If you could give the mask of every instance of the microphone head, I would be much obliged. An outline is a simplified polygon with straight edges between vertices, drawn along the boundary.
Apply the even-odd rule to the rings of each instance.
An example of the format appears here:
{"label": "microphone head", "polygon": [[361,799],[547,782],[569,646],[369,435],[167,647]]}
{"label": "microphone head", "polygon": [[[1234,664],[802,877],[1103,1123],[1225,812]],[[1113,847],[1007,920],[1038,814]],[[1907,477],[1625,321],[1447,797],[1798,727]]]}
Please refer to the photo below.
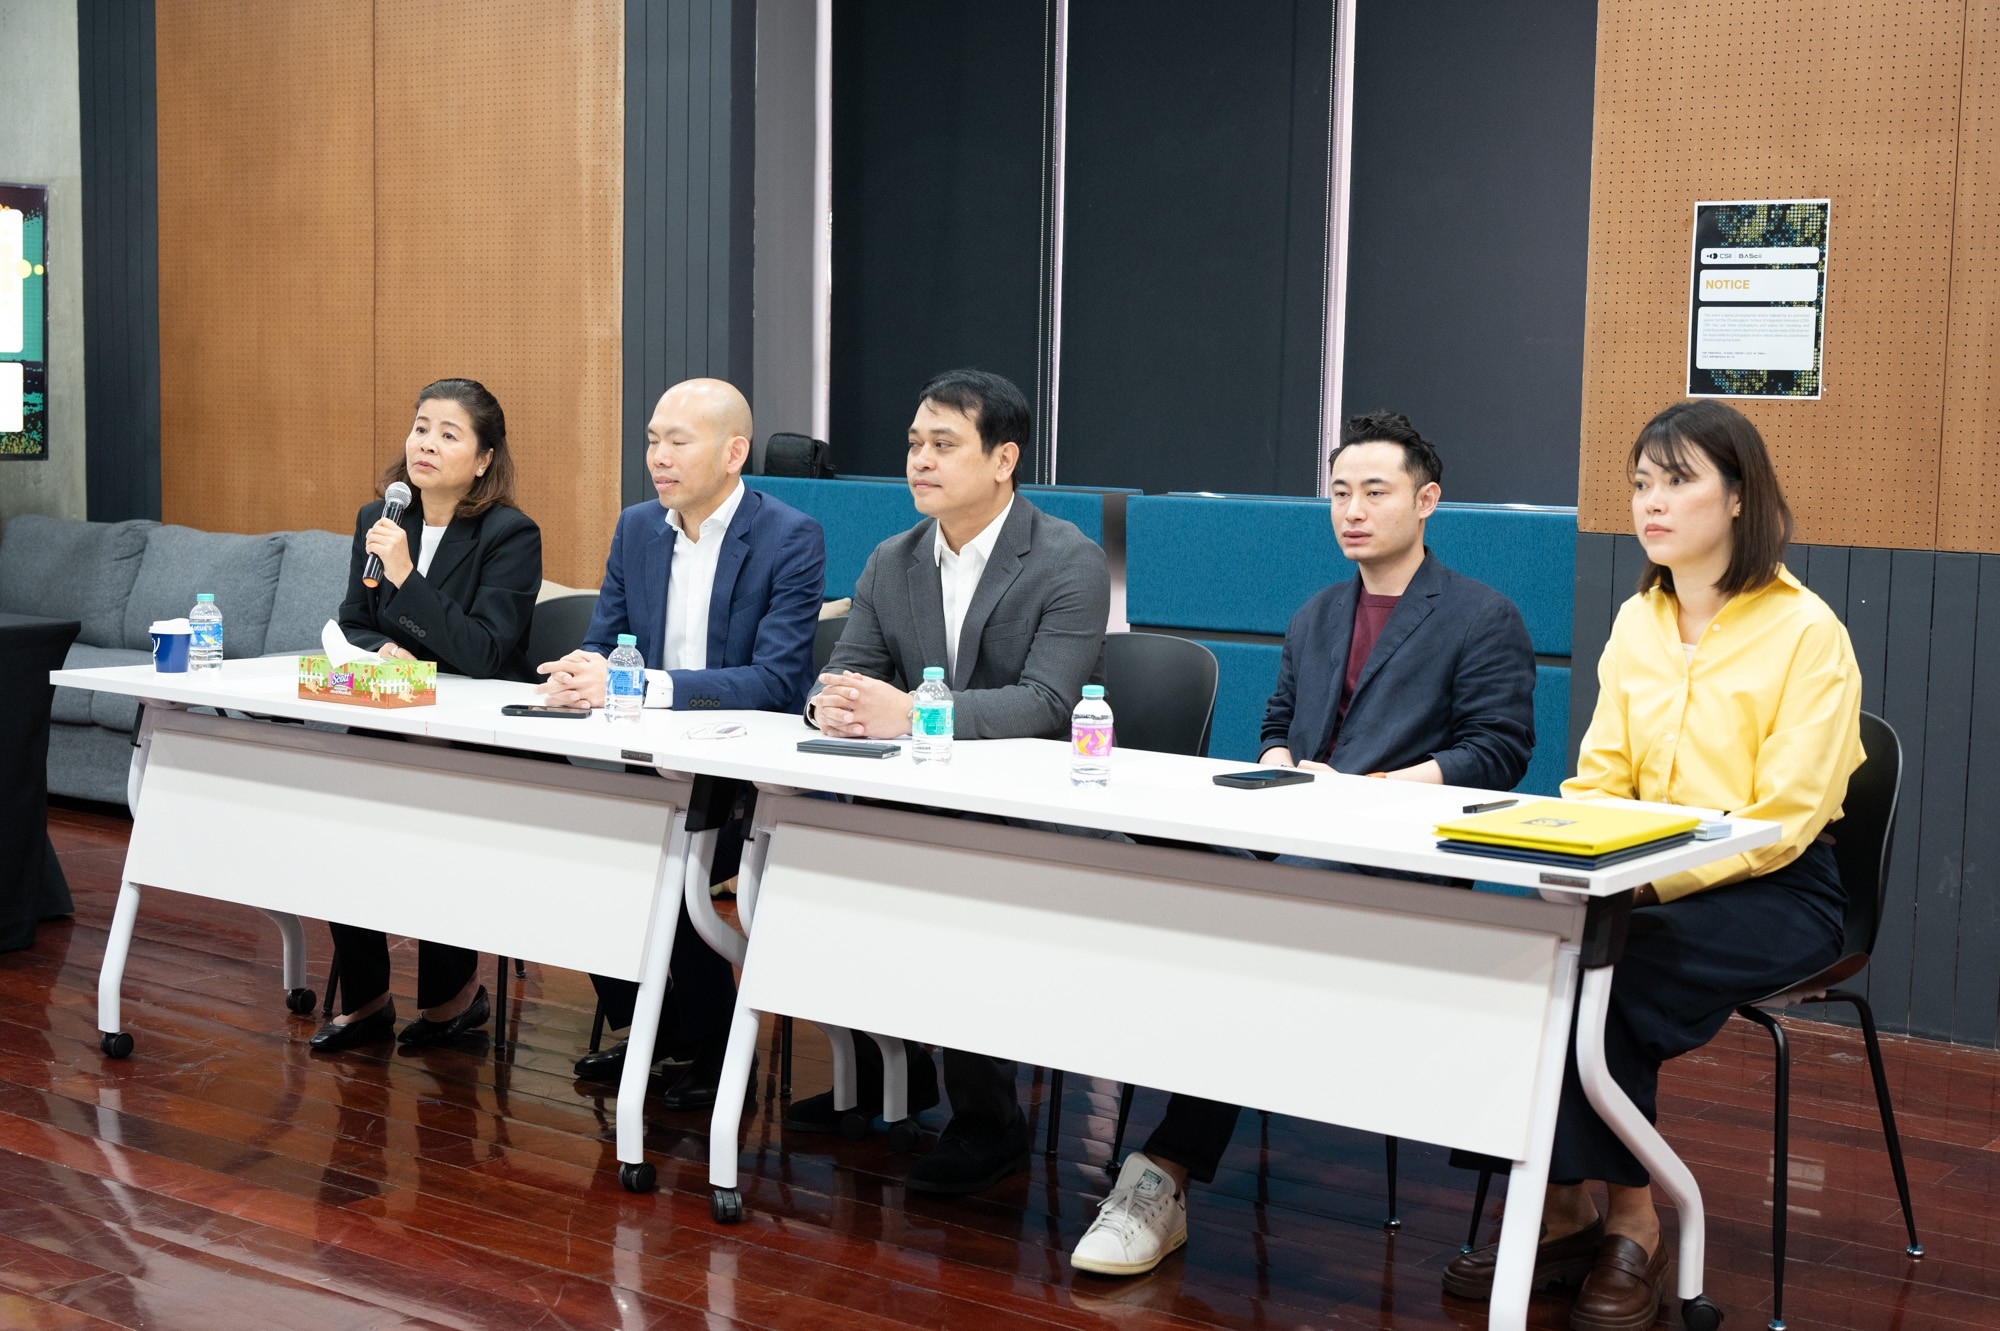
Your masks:
{"label": "microphone head", "polygon": [[399,509],[407,509],[412,497],[410,487],[401,480],[389,484],[386,488],[384,496],[386,505]]}

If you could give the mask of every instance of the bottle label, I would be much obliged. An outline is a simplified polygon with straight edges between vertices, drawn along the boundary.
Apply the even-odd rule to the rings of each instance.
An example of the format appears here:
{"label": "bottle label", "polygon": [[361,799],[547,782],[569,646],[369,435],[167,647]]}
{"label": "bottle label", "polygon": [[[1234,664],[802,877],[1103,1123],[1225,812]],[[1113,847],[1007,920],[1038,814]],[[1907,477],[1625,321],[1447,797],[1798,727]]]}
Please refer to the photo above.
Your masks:
{"label": "bottle label", "polygon": [[953,737],[954,705],[951,700],[939,702],[918,702],[913,709],[913,734],[918,737],[933,738],[949,738]]}
{"label": "bottle label", "polygon": [[1072,731],[1073,756],[1083,758],[1106,759],[1113,751],[1113,725],[1108,722],[1094,722],[1073,722]]}
{"label": "bottle label", "polygon": [[222,647],[223,627],[220,622],[197,622],[191,625],[190,645],[195,650],[214,649],[219,651]]}
{"label": "bottle label", "polygon": [[631,696],[643,699],[644,687],[643,668],[614,667],[607,670],[607,695],[620,698]]}

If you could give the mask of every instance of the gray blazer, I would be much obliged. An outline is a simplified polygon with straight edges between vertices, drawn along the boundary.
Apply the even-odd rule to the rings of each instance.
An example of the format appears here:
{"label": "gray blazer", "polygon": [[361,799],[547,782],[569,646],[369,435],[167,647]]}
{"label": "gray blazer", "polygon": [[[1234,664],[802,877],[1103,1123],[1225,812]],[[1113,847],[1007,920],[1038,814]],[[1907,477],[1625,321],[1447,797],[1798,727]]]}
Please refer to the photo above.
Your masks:
{"label": "gray blazer", "polygon": [[[957,738],[1067,738],[1069,717],[1085,684],[1099,677],[1109,606],[1109,573],[1104,551],[1071,523],[1043,513],[1017,493],[962,624],[956,672],[949,680],[954,695],[954,730]],[[941,579],[934,553],[935,520],[927,519],[877,545],[855,587],[852,611],[824,672],[852,671],[914,691],[926,666],[947,664]]]}

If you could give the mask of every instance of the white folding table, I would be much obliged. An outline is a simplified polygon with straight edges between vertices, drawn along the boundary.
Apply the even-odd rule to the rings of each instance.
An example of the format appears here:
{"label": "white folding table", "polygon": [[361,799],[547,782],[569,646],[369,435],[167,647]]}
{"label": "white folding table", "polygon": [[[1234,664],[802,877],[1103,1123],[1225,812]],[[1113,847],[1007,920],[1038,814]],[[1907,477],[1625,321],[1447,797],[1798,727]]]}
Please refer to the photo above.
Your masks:
{"label": "white folding table", "polygon": [[[886,1054],[885,1117],[903,1119],[902,1036],[1477,1152],[1513,1161],[1489,1325],[1524,1327],[1566,1047],[1573,1034],[1585,1094],[1676,1202],[1681,1222],[1677,1285],[1687,1326],[1712,1329],[1721,1314],[1701,1293],[1705,1228],[1694,1178],[1607,1074],[1601,1041],[1612,975],[1636,885],[1776,840],[1777,825],[1737,819],[1728,834],[1588,873],[1437,851],[1432,827],[1497,793],[1326,775],[1311,783],[1251,792],[1211,784],[1230,762],[1120,750],[1106,788],[1072,788],[1064,744],[1031,740],[961,742],[948,766],[798,753],[802,722],[783,714],[649,712],[633,723],[502,718],[500,705],[528,699],[528,685],[441,679],[438,706],[389,713],[299,700],[285,662],[229,662],[218,679],[156,675],[148,666],[54,673],[53,682],[149,699],[134,766],[134,836],[100,986],[100,1028],[119,1034],[118,982],[142,883],[260,906],[286,929],[286,986],[301,984],[298,914],[333,918],[642,981],[617,1113],[622,1182],[649,1188],[639,1113],[681,892],[704,939],[744,968],[711,1136],[712,1214],[724,1222],[742,1217],[736,1142],[759,1019],[765,1012],[815,1020],[833,1039],[836,1106],[856,1103],[850,1031],[878,1037]],[[761,790],[738,879],[740,936],[717,919],[707,897],[708,824],[696,787],[751,782]],[[1061,833],[1051,824],[1529,887],[1523,897]],[[541,754],[652,766],[668,780],[182,712],[202,706]],[[1107,990],[1147,995],[1104,1020],[1092,1000]],[[402,857],[427,866],[424,891],[396,889]],[[1324,1032],[1326,1058],[1298,1057],[1300,1031]]]}

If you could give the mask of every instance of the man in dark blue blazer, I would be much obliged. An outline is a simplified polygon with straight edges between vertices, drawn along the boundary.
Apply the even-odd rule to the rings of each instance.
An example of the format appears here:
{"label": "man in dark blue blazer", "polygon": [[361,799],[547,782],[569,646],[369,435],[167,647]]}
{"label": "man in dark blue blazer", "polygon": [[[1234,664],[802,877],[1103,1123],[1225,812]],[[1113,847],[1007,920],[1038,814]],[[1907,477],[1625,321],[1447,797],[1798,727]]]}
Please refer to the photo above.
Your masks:
{"label": "man in dark blue blazer", "polygon": [[[749,405],[733,386],[718,380],[696,378],[664,393],[648,425],[647,463],[659,499],[628,507],[619,518],[590,628],[579,650],[537,668],[550,679],[540,687],[555,706],[603,706],[607,657],[620,634],[632,634],[646,662],[645,708],[800,711],[813,678],[813,647],[824,589],[825,537],[817,521],[741,483],[752,426]],[[693,1063],[665,1094],[667,1108],[698,1109],[712,1105],[735,994],[732,967],[698,939],[683,910],[671,961],[673,981],[662,1016],[660,1047],[688,1051]],[[629,1026],[638,987],[632,982],[592,976],[610,1026]],[[625,1044],[578,1062],[579,1078],[615,1082],[623,1071]],[[740,825],[717,852],[722,877],[740,846]]]}
{"label": "man in dark blue blazer", "polygon": [[[1499,592],[1445,568],[1423,545],[1424,526],[1440,499],[1442,466],[1434,448],[1400,414],[1378,413],[1346,421],[1331,465],[1332,521],[1343,552],[1359,573],[1314,595],[1288,626],[1278,681],[1262,727],[1261,762],[1403,780],[1509,790],[1525,775],[1532,750],[1535,666],[1531,641],[1517,607]],[[1211,1179],[1239,1115],[1239,1107],[1177,1094],[1144,1148],[1124,1161],[1116,1186],[1071,1256],[1075,1267],[1106,1276],[1146,1272],[1186,1240],[1186,1182]]]}

